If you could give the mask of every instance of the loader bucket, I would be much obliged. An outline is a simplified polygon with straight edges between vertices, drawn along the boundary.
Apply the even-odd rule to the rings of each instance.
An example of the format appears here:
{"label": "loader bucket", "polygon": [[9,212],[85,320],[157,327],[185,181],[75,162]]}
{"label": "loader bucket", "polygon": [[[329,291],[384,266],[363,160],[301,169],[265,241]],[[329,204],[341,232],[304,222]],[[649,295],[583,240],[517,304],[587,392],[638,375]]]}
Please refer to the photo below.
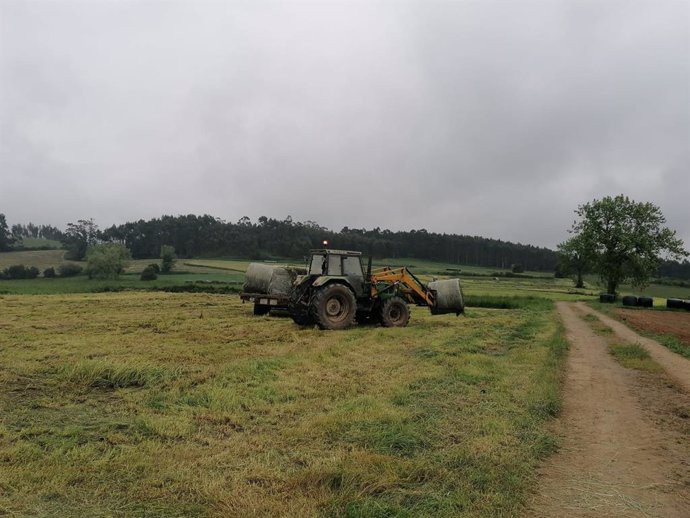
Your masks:
{"label": "loader bucket", "polygon": [[429,282],[427,286],[435,295],[434,300],[434,305],[430,308],[431,314],[436,315],[454,313],[457,315],[464,312],[464,299],[459,279],[448,279]]}

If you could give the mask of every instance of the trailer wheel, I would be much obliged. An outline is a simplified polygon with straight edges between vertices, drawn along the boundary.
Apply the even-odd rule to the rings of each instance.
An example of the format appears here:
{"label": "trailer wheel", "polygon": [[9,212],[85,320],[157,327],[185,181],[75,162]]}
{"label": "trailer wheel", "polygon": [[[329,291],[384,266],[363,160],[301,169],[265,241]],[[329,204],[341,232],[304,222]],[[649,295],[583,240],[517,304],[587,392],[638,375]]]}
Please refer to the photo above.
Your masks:
{"label": "trailer wheel", "polygon": [[311,310],[311,315],[318,326],[322,329],[338,330],[347,328],[353,325],[356,313],[357,306],[353,292],[345,285],[338,283],[332,283],[318,290],[312,301]]}
{"label": "trailer wheel", "polygon": [[410,317],[409,307],[403,299],[399,297],[393,297],[384,301],[381,308],[381,322],[384,327],[404,327],[408,324]]}
{"label": "trailer wheel", "polygon": [[270,309],[270,305],[260,304],[256,303],[254,304],[253,313],[254,315],[259,316],[265,315],[269,313]]}

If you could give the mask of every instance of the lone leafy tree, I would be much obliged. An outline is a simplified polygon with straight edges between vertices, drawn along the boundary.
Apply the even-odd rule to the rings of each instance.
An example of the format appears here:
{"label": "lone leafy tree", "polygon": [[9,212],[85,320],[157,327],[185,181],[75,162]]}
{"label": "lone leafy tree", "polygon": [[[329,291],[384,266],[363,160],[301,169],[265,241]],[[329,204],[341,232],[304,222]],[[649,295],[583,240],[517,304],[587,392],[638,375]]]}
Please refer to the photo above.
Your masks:
{"label": "lone leafy tree", "polygon": [[580,218],[574,222],[571,232],[575,234],[574,238],[584,250],[591,254],[593,271],[597,272],[606,284],[608,293],[616,293],[619,285],[629,280],[636,287],[646,286],[651,275],[657,271],[662,261],[662,256],[678,260],[689,255],[684,248],[682,240],[676,237],[676,232],[665,226],[666,221],[659,207],[651,203],[641,203],[630,200],[627,196],[619,195],[615,197],[606,197],[579,206],[575,212]]}
{"label": "lone leafy tree", "polygon": [[161,266],[160,268],[162,273],[169,273],[172,269],[176,261],[176,256],[174,247],[169,245],[162,245],[160,254],[161,262]]}
{"label": "lone leafy tree", "polygon": [[68,223],[68,227],[62,240],[62,244],[67,250],[65,259],[79,261],[85,258],[88,247],[97,243],[98,235],[98,227],[92,219],[87,220],[80,220],[76,223]]}
{"label": "lone leafy tree", "polygon": [[586,240],[584,235],[580,234],[572,237],[564,242],[558,245],[558,252],[559,264],[563,273],[575,275],[576,288],[584,288],[584,282],[583,275],[591,271],[594,260],[594,251],[592,245]]}

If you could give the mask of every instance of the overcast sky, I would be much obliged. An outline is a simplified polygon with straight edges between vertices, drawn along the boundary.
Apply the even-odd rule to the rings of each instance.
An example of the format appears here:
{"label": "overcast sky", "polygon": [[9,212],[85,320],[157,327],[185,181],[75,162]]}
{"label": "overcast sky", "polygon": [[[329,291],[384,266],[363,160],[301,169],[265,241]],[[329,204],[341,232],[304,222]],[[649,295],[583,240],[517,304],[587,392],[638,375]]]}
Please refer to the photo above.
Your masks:
{"label": "overcast sky", "polygon": [[100,226],[169,214],[206,213],[233,222],[246,215],[312,220],[338,231],[341,227],[411,229],[477,235],[552,247],[567,238],[576,205],[619,192],[660,206],[669,223],[690,248],[690,2],[669,0],[341,1],[63,1],[0,0],[0,210],[11,223],[48,223],[64,228],[67,222],[93,217]]}

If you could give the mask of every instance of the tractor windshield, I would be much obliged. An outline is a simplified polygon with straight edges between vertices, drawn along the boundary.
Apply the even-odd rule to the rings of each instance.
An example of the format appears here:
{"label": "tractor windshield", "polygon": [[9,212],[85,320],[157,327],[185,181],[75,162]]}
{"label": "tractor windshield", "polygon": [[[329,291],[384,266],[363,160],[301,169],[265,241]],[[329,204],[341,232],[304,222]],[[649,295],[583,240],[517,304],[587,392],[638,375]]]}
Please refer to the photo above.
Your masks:
{"label": "tractor windshield", "polygon": [[321,275],[325,273],[325,255],[319,254],[314,254],[311,258],[311,262],[309,268],[309,275]]}

